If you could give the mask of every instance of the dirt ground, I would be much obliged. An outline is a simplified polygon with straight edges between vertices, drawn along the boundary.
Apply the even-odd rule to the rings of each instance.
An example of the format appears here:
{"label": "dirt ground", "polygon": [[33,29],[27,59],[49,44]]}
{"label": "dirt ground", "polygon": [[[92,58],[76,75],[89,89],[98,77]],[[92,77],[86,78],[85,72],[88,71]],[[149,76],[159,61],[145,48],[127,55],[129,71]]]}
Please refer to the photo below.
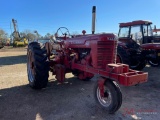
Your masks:
{"label": "dirt ground", "polygon": [[97,107],[96,103],[93,97],[93,87],[95,83],[94,81],[81,81],[72,76],[72,74],[66,74],[67,79],[65,80],[69,83],[61,84],[61,85],[56,82],[54,76],[49,76],[49,82],[47,88],[40,90],[34,90],[29,87],[27,78],[26,65],[26,48],[4,48],[0,50],[0,120],[134,120],[138,119],[147,120],[160,120],[160,67],[152,68],[148,64],[144,70],[149,73],[149,77],[148,82],[141,84],[137,86],[128,87],[120,86],[122,90],[123,98],[123,102],[121,108],[114,114],[108,114],[101,109]]}

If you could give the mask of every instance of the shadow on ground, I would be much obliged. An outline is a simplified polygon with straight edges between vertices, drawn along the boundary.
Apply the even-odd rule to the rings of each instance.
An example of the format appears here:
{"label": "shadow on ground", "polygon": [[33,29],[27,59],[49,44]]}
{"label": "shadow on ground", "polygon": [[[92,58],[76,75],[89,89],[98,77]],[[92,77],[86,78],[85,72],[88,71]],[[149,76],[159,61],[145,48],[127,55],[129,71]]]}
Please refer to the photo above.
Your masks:
{"label": "shadow on ground", "polygon": [[34,119],[50,120],[104,120],[108,119],[113,120],[133,119],[130,114],[126,113],[126,116],[123,116],[123,109],[125,108],[129,109],[133,107],[135,110],[135,112],[141,110],[148,110],[152,109],[157,110],[158,114],[154,116],[152,115],[136,115],[146,120],[153,119],[159,119],[157,117],[160,111],[158,111],[160,107],[159,104],[160,95],[159,97],[160,86],[159,88],[160,83],[158,75],[160,71],[156,73],[153,71],[159,70],[159,68],[146,68],[145,71],[149,71],[149,82],[145,83],[138,86],[126,87],[121,87],[123,95],[123,103],[121,108],[116,113],[112,115],[108,114],[101,109],[96,106],[96,102],[94,100],[93,93],[93,89],[95,82],[91,81],[83,81],[77,80],[75,77],[65,80],[69,83],[59,85],[55,80],[50,80],[46,89],[39,90],[35,90],[31,89],[28,85],[19,86],[0,90],[0,116],[1,120],[36,120]]}
{"label": "shadow on ground", "polygon": [[27,61],[27,55],[22,55],[18,56],[10,56],[4,57],[0,57],[0,66],[10,65],[21,64],[28,62]]}
{"label": "shadow on ground", "polygon": [[[48,82],[48,86],[46,89],[38,90],[34,90],[29,87],[29,85],[14,87],[0,90],[0,118],[4,120],[17,120],[15,119],[24,120],[34,120],[39,118],[46,119],[51,119],[55,120],[60,119],[66,119],[64,118],[71,119],[75,119],[80,109],[81,112],[82,110],[81,114],[90,111],[95,106],[94,102],[90,102],[93,98],[91,97],[90,88],[85,89],[83,88],[87,86],[91,83],[75,80],[74,79],[76,78],[71,78],[67,84],[57,85],[59,83],[52,81]],[[88,108],[84,110],[85,106],[88,106]],[[79,118],[83,118],[83,115],[82,117]]]}

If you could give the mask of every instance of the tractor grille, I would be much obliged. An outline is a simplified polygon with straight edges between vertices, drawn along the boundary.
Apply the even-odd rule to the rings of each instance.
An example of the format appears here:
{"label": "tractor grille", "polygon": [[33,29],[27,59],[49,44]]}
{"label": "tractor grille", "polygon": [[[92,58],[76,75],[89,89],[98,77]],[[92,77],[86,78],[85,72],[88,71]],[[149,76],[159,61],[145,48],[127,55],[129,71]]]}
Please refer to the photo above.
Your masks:
{"label": "tractor grille", "polygon": [[116,52],[116,47],[117,41],[112,41],[108,40],[110,41],[98,41],[97,46],[97,67],[101,69],[105,69],[106,68],[106,64],[113,63],[115,62]]}

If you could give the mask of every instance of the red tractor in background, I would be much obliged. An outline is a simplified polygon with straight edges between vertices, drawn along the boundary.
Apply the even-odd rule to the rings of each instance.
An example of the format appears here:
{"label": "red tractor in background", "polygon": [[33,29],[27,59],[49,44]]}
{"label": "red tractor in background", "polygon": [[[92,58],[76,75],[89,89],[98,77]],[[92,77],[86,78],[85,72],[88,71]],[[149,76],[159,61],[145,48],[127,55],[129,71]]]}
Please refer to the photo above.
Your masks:
{"label": "red tractor in background", "polygon": [[[85,34],[84,30],[82,35],[71,37],[70,38],[68,29],[62,27],[58,29],[56,35],[59,35],[58,40],[57,39],[52,42],[47,42],[41,46],[39,42],[32,42],[28,45],[27,56],[27,70],[29,83],[32,88],[36,89],[40,89],[46,87],[48,82],[49,70],[55,76],[59,83],[63,83],[65,80],[65,74],[70,72],[74,74],[78,79],[82,80],[86,80],[96,76],[96,81],[94,89],[94,95],[97,102],[99,106],[103,108],[109,113],[113,113],[117,111],[120,107],[122,103],[122,94],[119,86],[117,82],[122,85],[126,86],[130,86],[145,82],[146,82],[148,77],[148,73],[144,72],[137,71],[129,69],[129,66],[125,64],[115,64],[117,53],[117,41],[118,39],[116,35],[107,33],[105,34],[94,34],[94,25],[92,28],[92,34]],[[95,5],[92,12],[93,18],[93,25],[95,21]],[[62,33],[62,29],[66,29],[66,31]],[[60,37],[60,31],[62,35]]]}
{"label": "red tractor in background", "polygon": [[120,23],[119,28],[119,34],[118,32],[119,41],[117,51],[117,62],[122,62],[120,63],[128,64],[132,70],[133,69],[140,70],[144,68],[147,62],[151,65],[154,66],[158,66],[160,63],[160,43],[157,42],[158,40],[159,39],[154,36],[153,35],[153,31],[151,27],[152,22],[148,21],[140,20],[135,21],[124,23]]}
{"label": "red tractor in background", "polygon": [[154,41],[155,42],[160,42],[160,29],[157,29],[155,24],[153,31]]}

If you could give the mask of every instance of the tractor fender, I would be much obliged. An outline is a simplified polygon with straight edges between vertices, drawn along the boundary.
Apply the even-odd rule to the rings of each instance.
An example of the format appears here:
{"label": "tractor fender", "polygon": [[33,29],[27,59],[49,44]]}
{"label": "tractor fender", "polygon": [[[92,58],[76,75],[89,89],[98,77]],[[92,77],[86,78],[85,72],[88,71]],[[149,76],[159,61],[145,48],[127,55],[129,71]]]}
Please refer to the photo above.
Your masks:
{"label": "tractor fender", "polygon": [[147,43],[142,45],[141,44],[142,49],[149,50],[149,49],[160,50],[160,43]]}

